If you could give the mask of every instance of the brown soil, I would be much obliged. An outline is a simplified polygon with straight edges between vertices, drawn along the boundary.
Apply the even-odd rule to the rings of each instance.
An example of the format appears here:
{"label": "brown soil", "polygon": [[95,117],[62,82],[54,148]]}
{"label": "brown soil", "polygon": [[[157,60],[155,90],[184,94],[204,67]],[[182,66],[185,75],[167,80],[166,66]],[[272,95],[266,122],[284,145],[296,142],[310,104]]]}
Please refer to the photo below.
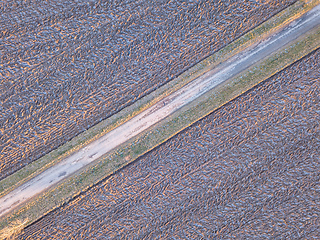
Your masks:
{"label": "brown soil", "polygon": [[1,27],[0,38],[0,121],[0,180],[54,149],[90,127],[134,102],[170,80],[202,59],[216,51],[294,2],[296,0],[244,1],[231,0],[219,1],[198,0],[192,1],[160,1],[156,4],[147,0],[133,1],[70,1],[59,1],[41,2],[29,0],[24,2],[9,1],[0,3],[0,23]]}
{"label": "brown soil", "polygon": [[39,238],[70,239],[200,239],[229,238],[242,239],[286,238],[293,239],[301,238],[310,239],[320,236],[319,205],[320,131],[319,127],[320,91],[320,48],[300,61],[295,63],[191,126],[174,137],[65,205],[45,216],[34,224],[26,228],[20,239],[35,239]]}

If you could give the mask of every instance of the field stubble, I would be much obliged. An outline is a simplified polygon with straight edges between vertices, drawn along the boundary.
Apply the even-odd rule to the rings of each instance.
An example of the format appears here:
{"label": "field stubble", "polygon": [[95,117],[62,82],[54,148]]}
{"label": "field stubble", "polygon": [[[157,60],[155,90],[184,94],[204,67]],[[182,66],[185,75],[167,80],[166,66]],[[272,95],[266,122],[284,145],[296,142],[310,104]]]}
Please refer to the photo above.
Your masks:
{"label": "field stubble", "polygon": [[[173,116],[169,119],[169,127],[166,123],[158,129],[156,134],[152,133],[153,130],[149,130],[151,134],[142,136],[141,141],[134,140],[129,142],[128,145],[132,145],[129,150],[125,149],[115,151],[109,154],[107,161],[103,161],[99,164],[93,167],[88,169],[80,175],[74,179],[72,179],[61,186],[57,189],[50,191],[39,199],[37,202],[28,207],[32,213],[27,215],[32,219],[38,219],[39,213],[44,214],[44,213],[41,209],[47,209],[46,212],[64,202],[58,199],[62,198],[57,196],[65,196],[69,198],[70,193],[78,194],[80,188],[84,191],[91,186],[86,183],[95,182],[102,177],[105,170],[109,173],[114,169],[113,171],[119,169],[120,167],[146,152],[150,147],[155,146],[164,141],[178,131],[189,122],[193,122],[212,111],[213,108],[215,108],[246,90],[246,83],[249,79],[249,85],[257,79],[263,79],[273,73],[270,71],[270,67],[273,63],[278,64],[277,68],[271,70],[275,72],[290,63],[290,59],[297,59],[310,51],[310,49],[304,49],[303,45],[308,44],[311,46],[315,43],[319,34],[319,30],[317,33],[306,39],[295,46],[294,51],[288,53],[292,55],[279,54],[272,59],[265,63],[259,71],[250,71],[240,82],[239,79],[234,80],[230,87],[229,82],[227,88],[215,90],[221,93],[219,97],[207,101],[199,100],[203,104],[193,106],[189,106],[183,111],[187,111],[182,118],[181,113]],[[191,69],[187,74],[191,75],[200,70],[200,74],[202,69],[207,72],[207,69],[203,69],[203,66],[215,65],[219,59],[215,55],[207,59],[207,63],[196,67],[195,71]],[[241,90],[234,92],[235,87],[233,83],[239,83],[239,82],[245,85],[237,88]],[[232,48],[237,49],[240,45],[236,42]],[[85,141],[93,135],[89,135],[81,140]],[[191,114],[195,109],[198,111],[198,115]],[[53,202],[51,202],[49,208],[46,199]],[[91,176],[97,176],[93,180]],[[125,163],[121,160],[118,159],[125,159]],[[38,205],[36,210],[34,204]],[[81,147],[78,141],[78,147]],[[92,132],[99,131],[101,130],[96,130]],[[189,77],[185,75],[184,78]],[[222,51],[226,51],[224,48]],[[18,212],[18,217],[20,213]],[[26,218],[23,217],[22,220]]]}
{"label": "field stubble", "polygon": [[102,237],[122,239],[179,238],[271,238],[279,236],[291,238],[310,238],[318,236],[320,227],[317,218],[320,213],[319,204],[319,155],[320,131],[319,127],[320,79],[320,48],[307,56],[248,91],[192,125],[126,167],[117,172],[68,203],[45,216],[27,228],[18,238],[22,239],[42,237],[63,238],[97,238]]}
{"label": "field stubble", "polygon": [[[0,195],[2,195],[53,165],[79,149],[89,143],[128,120],[139,113],[180,88],[192,80],[217,66],[220,62],[225,61],[254,42],[264,38],[270,34],[274,33],[278,29],[284,24],[295,19],[305,12],[309,10],[315,5],[317,1],[312,1],[308,4],[304,4],[303,1],[299,1],[281,12],[271,19],[243,36],[231,44],[197,64],[172,81],[168,83],[116,114],[103,121],[74,138],[70,141],[49,153],[41,158],[0,182]],[[233,93],[229,100],[235,95]],[[223,102],[219,101],[220,106]]]}
{"label": "field stubble", "polygon": [[102,120],[107,118],[166,83],[196,63],[224,46],[295,1],[274,0],[266,2],[238,1],[198,1],[180,2],[170,1],[157,5],[149,1],[114,1],[110,2],[98,1],[89,3],[77,2],[64,3],[66,7],[61,8],[61,1],[52,1],[48,4],[38,4],[23,2],[21,4],[1,3],[0,23],[2,27],[0,35],[1,66],[0,73],[0,133],[0,179],[4,178],[51,151]]}

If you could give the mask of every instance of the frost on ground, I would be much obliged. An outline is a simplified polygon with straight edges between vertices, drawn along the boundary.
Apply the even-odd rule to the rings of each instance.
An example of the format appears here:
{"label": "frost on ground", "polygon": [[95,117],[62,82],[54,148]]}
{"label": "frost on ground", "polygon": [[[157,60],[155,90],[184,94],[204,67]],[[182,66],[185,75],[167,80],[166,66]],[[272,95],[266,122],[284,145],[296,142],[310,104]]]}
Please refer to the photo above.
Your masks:
{"label": "frost on ground", "polygon": [[306,57],[290,66],[186,129],[166,142],[81,195],[62,207],[50,213],[28,228],[20,235],[19,239],[51,238],[60,239],[200,239],[224,238],[222,239],[283,238],[295,239],[300,238],[311,239],[319,237],[320,193],[319,171],[320,167],[320,114],[320,48]]}
{"label": "frost on ground", "polygon": [[150,1],[146,0],[134,1],[106,1],[102,0],[90,1],[2,1],[0,7],[0,142],[0,180],[54,149],[91,126],[108,117],[170,80],[205,57],[211,54],[295,1],[296,0],[242,1],[227,0],[221,1],[198,0],[188,1]]}

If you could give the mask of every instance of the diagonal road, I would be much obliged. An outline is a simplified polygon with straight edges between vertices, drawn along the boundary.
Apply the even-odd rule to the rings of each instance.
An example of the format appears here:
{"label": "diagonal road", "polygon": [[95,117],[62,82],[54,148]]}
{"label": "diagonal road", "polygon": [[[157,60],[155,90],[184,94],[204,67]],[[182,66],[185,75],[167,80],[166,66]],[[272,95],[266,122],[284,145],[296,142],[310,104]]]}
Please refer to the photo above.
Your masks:
{"label": "diagonal road", "polygon": [[196,99],[203,94],[225,81],[240,73],[257,62],[267,57],[289,43],[320,25],[320,4],[307,14],[291,24],[281,31],[248,50],[243,51],[231,59],[223,63],[217,68],[205,74],[138,115],[122,125],[108,133],[62,161],[56,165],[48,169],[32,179],[1,198],[0,199],[0,217],[8,213],[21,204],[79,170],[90,163],[96,160],[103,155],[131,138],[137,135],[151,126],[167,117],[175,111]]}

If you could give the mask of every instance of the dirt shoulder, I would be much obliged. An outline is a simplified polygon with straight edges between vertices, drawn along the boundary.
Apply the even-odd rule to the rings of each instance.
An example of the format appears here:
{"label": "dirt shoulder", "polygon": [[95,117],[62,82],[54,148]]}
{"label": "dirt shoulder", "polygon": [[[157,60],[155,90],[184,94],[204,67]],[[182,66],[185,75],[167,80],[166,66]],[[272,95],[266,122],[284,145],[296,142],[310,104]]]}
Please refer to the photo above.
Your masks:
{"label": "dirt shoulder", "polygon": [[[113,124],[97,126],[89,132],[72,147],[65,147],[66,153],[58,154],[54,161],[49,161],[45,164],[39,164],[37,169],[29,172],[25,169],[24,178],[16,176],[15,181],[11,177],[11,183],[19,190],[18,186],[35,176],[54,165],[62,167],[56,173],[57,179],[56,183],[60,181],[59,175],[66,176],[70,168],[65,163],[66,156],[69,155],[69,163],[73,164],[75,172],[85,166],[74,164],[80,162],[77,154],[84,153],[89,159],[92,154],[96,155],[94,159],[100,159],[93,164],[86,160],[87,168],[83,169],[66,182],[61,182],[56,186],[13,213],[12,215],[2,221],[2,228],[15,221],[23,219],[24,224],[28,224],[47,212],[71,198],[80,191],[89,187],[106,176],[132,161],[186,127],[253,86],[307,54],[319,46],[319,28],[305,35],[302,39],[297,39],[289,45],[267,59],[261,54],[259,62],[254,60],[256,56],[254,51],[247,50],[245,55],[250,55],[254,56],[246,62],[239,56],[234,56],[225,57],[225,62],[218,67],[218,61],[211,62],[207,59],[199,64],[198,69],[189,70],[190,75],[175,81],[176,85],[166,86],[168,89],[162,89],[162,95],[155,95],[143,104],[136,106],[135,111],[126,111],[126,118],[114,117]],[[110,148],[110,152],[105,156],[103,152],[95,154],[100,149],[110,146],[111,143],[115,144],[115,148]],[[5,187],[10,181],[1,181],[2,195],[13,189]],[[108,134],[108,145],[101,145],[101,136]],[[115,134],[113,130],[120,125],[126,130]],[[87,147],[79,151],[87,142],[95,143],[91,149]],[[112,133],[115,138],[125,140],[118,142],[109,140]],[[252,64],[252,68],[238,76],[238,74]],[[162,118],[167,118],[159,124],[153,125]],[[122,139],[118,137],[121,132],[125,134]],[[49,184],[52,179],[46,174]],[[131,125],[135,121],[142,125]],[[99,141],[102,148],[97,149]],[[162,117],[156,118],[155,112]],[[165,98],[174,91],[170,98]],[[191,83],[196,77],[198,81]],[[256,47],[262,47],[265,42]],[[41,184],[32,189],[38,189]],[[121,125],[124,121],[129,121],[125,124]],[[28,222],[24,221],[28,215]],[[141,115],[145,116],[142,122]],[[76,170],[75,166],[81,166]],[[148,112],[141,113],[147,109]],[[281,32],[278,27],[277,32]],[[128,132],[134,134],[131,136]]]}

